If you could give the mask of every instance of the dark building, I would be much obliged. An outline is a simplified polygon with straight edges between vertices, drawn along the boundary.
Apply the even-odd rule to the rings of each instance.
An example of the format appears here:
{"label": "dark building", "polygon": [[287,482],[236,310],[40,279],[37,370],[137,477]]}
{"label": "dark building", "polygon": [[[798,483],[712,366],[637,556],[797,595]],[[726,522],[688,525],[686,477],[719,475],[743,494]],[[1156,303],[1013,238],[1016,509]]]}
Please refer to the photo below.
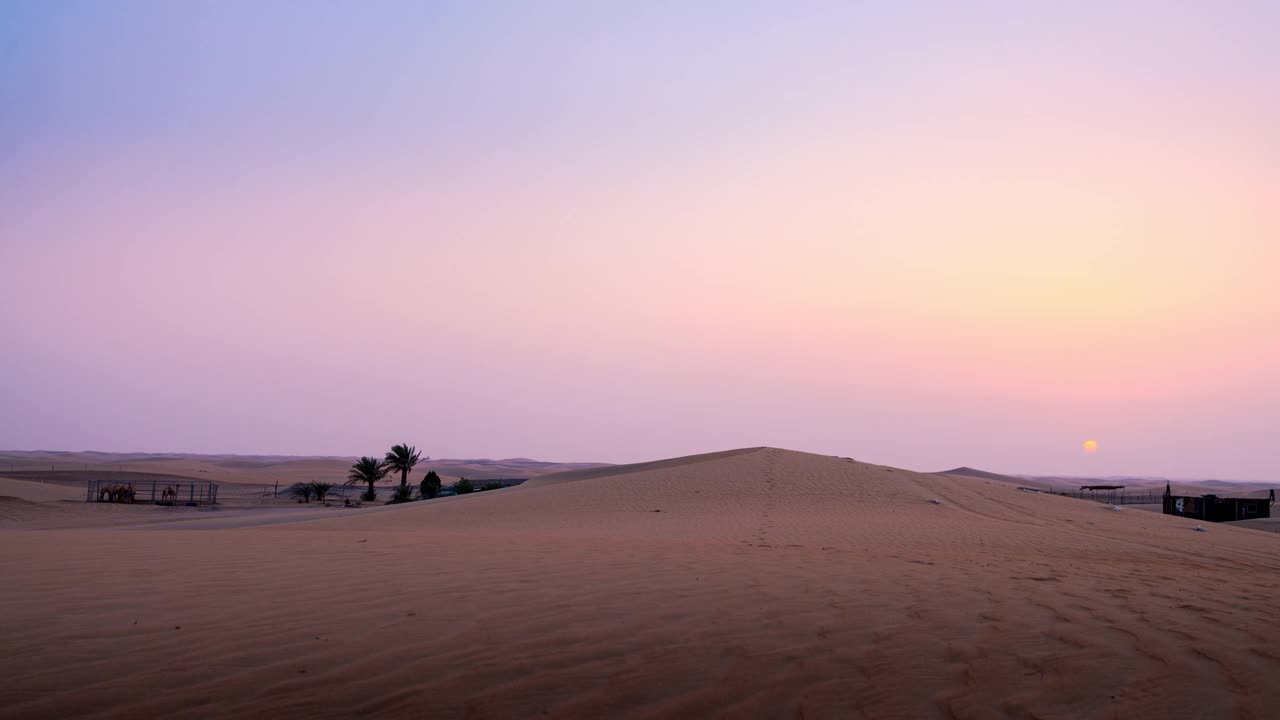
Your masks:
{"label": "dark building", "polygon": [[1270,498],[1225,498],[1210,494],[1201,496],[1175,496],[1167,483],[1163,499],[1163,513],[1211,522],[1226,522],[1270,517],[1271,509],[1275,502],[1275,490],[1270,491]]}

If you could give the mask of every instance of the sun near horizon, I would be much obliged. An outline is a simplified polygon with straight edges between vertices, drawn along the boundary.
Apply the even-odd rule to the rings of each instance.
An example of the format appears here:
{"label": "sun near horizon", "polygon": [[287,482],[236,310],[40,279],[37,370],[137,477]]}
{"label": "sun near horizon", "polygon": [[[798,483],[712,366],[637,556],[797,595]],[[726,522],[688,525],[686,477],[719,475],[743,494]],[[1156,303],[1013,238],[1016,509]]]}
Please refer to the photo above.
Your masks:
{"label": "sun near horizon", "polygon": [[1265,480],[1276,473],[1273,430],[1280,425],[1280,295],[1273,287],[1280,256],[1280,64],[1275,61],[1280,5],[1082,4],[1054,10],[1017,4],[822,3],[752,7],[379,3],[375,13],[350,4],[18,2],[0,4],[0,133],[11,150],[0,164],[0,382],[0,448],[317,455],[356,454],[408,431],[445,457],[529,457],[631,462],[750,445],[793,447],[920,469],[966,465],[1008,472],[1078,472],[1083,454],[1063,446],[1064,429],[1087,426],[1126,448],[1107,454],[1107,472]]}

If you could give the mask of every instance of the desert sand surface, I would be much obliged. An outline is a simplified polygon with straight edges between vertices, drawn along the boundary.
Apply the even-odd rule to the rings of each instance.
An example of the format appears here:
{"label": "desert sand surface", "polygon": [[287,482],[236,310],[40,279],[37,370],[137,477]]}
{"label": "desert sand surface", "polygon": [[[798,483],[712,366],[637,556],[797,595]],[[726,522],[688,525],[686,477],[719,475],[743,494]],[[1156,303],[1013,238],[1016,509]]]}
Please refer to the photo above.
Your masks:
{"label": "desert sand surface", "polygon": [[1280,517],[1272,517],[1270,518],[1264,518],[1238,521],[1227,524],[1232,526],[1252,529],[1267,532],[1280,533]]}
{"label": "desert sand surface", "polygon": [[5,482],[0,491],[27,514],[0,526],[0,715],[15,718],[116,717],[763,718],[1280,718],[1280,535],[1214,524],[1199,533],[1193,521],[1015,489],[999,479],[918,473],[829,456],[756,448],[645,464],[547,475],[509,489],[396,506],[196,509],[111,507],[52,496],[22,498],[41,489]]}
{"label": "desert sand surface", "polygon": [[83,487],[73,487],[59,483],[48,483],[0,476],[0,497],[8,497],[19,498],[31,502],[76,501],[84,501],[86,494]]}

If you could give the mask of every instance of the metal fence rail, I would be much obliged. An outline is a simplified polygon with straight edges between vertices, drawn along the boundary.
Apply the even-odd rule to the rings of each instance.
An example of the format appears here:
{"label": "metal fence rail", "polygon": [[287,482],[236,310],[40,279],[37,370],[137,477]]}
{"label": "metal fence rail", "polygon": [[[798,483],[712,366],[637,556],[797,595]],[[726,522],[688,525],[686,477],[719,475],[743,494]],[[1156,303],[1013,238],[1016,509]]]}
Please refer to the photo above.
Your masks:
{"label": "metal fence rail", "polygon": [[1163,495],[1159,492],[1153,491],[1062,491],[1055,493],[1063,496],[1113,505],[1154,504],[1161,504]]}
{"label": "metal fence rail", "polygon": [[218,485],[211,481],[146,480],[140,481],[124,481],[105,479],[90,479],[87,484],[86,501],[93,502],[123,502],[127,503],[148,502],[157,504],[186,505],[217,504]]}

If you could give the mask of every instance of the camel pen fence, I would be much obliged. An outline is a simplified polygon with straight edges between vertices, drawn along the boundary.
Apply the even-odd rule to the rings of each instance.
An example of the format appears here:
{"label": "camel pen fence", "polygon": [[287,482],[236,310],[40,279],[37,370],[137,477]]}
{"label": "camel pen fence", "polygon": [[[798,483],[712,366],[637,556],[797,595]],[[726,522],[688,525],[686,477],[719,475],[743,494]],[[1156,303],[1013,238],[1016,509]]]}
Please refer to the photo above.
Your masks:
{"label": "camel pen fence", "polygon": [[150,480],[126,482],[107,479],[93,479],[88,481],[86,500],[90,502],[149,502],[157,504],[179,505],[217,504],[218,485],[212,481],[194,480]]}
{"label": "camel pen fence", "polygon": [[1162,495],[1155,491],[1144,491],[1126,490],[1125,486],[1115,485],[1095,485],[1091,486],[1081,486],[1078,491],[1064,491],[1057,494],[1069,497],[1114,505],[1143,504],[1160,504]]}

